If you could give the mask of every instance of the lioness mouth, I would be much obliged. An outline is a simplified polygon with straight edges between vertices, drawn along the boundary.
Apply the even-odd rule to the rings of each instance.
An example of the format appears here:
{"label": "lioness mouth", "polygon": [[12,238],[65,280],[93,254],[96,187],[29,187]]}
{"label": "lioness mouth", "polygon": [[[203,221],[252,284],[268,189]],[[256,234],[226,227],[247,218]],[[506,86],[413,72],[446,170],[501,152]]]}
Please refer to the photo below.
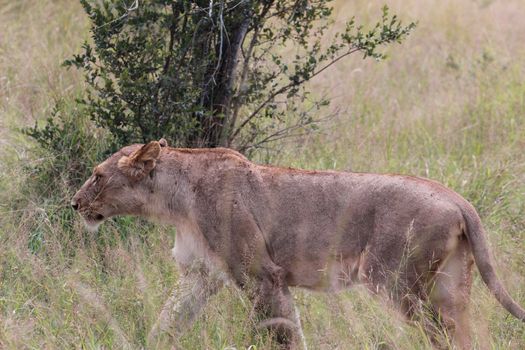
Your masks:
{"label": "lioness mouth", "polygon": [[95,232],[97,231],[99,226],[105,218],[104,215],[100,214],[96,214],[93,216],[84,218],[84,222],[85,226],[89,232]]}

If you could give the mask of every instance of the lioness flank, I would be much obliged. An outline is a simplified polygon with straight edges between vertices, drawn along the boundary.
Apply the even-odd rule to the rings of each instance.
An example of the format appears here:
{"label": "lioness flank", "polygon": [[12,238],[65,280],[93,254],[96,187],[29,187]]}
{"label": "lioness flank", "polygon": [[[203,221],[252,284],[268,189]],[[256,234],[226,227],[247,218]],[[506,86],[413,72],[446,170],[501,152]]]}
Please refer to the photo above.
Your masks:
{"label": "lioness flank", "polygon": [[137,144],[125,147],[97,166],[90,177],[72,199],[72,205],[83,217],[88,227],[95,228],[106,219],[118,215],[135,215],[175,225],[177,231],[173,253],[183,276],[192,288],[188,294],[170,296],[148,338],[152,348],[161,333],[178,337],[196,317],[208,299],[229,281],[246,291],[260,317],[261,326],[269,327],[284,348],[294,348],[304,345],[300,322],[288,287],[303,287],[311,290],[334,292],[362,283],[373,293],[388,296],[407,317],[413,317],[422,301],[429,305],[458,348],[470,349],[468,302],[472,278],[471,267],[475,262],[485,283],[502,306],[521,321],[525,320],[525,312],[509,295],[496,275],[484,230],[475,209],[458,194],[434,181],[411,176],[325,171],[307,171],[254,164],[239,153],[228,149],[188,149],[172,148],[163,139],[143,145]]}

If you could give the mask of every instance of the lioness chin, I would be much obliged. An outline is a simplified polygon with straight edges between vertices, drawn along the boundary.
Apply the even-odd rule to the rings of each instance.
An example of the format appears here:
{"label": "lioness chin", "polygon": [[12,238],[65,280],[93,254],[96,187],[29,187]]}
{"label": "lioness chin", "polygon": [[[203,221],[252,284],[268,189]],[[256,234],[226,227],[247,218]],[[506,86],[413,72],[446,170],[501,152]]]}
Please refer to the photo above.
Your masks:
{"label": "lioness chin", "polygon": [[167,301],[149,337],[150,345],[154,347],[156,336],[165,331],[177,337],[195,318],[208,299],[228,280],[247,291],[261,317],[262,324],[271,328],[284,347],[296,347],[302,338],[300,323],[288,287],[300,287],[321,291],[337,291],[362,283],[375,294],[385,294],[409,317],[413,317],[422,301],[428,303],[458,347],[471,348],[467,307],[472,279],[471,268],[475,261],[483,280],[499,302],[515,317],[525,321],[525,312],[509,295],[496,276],[482,225],[474,208],[458,194],[433,181],[416,177],[328,171],[307,171],[258,165],[250,162],[243,155],[228,149],[171,149],[163,140],[125,147],[94,168],[92,175],[74,196],[72,205],[92,228],[106,219],[118,215],[136,215],[173,224],[177,229],[173,254],[190,289],[183,296],[175,292]]}

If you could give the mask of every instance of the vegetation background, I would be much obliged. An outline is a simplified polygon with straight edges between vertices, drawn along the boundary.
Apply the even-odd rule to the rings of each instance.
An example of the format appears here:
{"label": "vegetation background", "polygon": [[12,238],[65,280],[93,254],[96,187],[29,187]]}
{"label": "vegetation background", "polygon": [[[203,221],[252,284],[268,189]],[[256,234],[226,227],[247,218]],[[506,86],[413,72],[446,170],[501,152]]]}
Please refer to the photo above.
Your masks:
{"label": "vegetation background", "polygon": [[[341,62],[309,84],[313,93],[333,99],[328,115],[336,111],[338,116],[322,126],[321,131],[299,140],[282,141],[280,153],[256,153],[256,161],[305,168],[417,174],[439,180],[469,199],[479,211],[489,233],[499,273],[512,295],[524,306],[525,302],[525,79],[525,2],[518,0],[411,0],[357,1],[336,0],[334,32],[353,14],[364,24],[378,18],[385,3],[406,22],[418,21],[418,27],[402,45],[389,46],[387,61],[362,60],[358,55]],[[143,348],[146,336],[178,276],[169,251],[174,239],[175,229],[123,218],[106,223],[96,237],[85,232],[80,221],[67,207],[72,194],[63,172],[91,168],[100,145],[96,138],[86,137],[91,124],[78,119],[59,146],[65,153],[53,156],[40,149],[19,131],[50,115],[57,101],[72,114],[78,113],[75,99],[83,90],[83,80],[78,71],[62,69],[60,62],[78,52],[88,33],[88,22],[78,1],[65,0],[15,1],[0,0],[0,349],[38,348]],[[294,290],[308,345],[313,349],[422,349],[430,346],[420,327],[406,324],[388,307],[358,288],[335,296]],[[178,345],[183,349],[268,348],[270,343],[266,333],[253,333],[249,302],[236,290],[228,287],[215,298],[204,314]],[[506,313],[476,276],[471,309],[476,348],[525,349],[525,327]],[[69,161],[75,152],[94,156],[77,165]]]}

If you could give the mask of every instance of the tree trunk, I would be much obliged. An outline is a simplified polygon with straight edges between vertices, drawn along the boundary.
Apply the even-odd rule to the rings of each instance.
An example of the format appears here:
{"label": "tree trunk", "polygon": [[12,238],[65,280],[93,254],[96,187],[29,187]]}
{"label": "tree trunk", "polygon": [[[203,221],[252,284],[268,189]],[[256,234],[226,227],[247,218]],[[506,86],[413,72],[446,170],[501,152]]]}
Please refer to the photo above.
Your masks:
{"label": "tree trunk", "polygon": [[239,57],[243,41],[248,31],[251,21],[251,17],[248,10],[249,5],[245,5],[245,9],[240,12],[239,19],[231,21],[229,24],[221,22],[220,26],[225,25],[221,32],[220,27],[216,34],[218,44],[216,49],[217,55],[217,60],[209,67],[217,72],[215,80],[208,85],[208,88],[203,91],[203,106],[205,110],[211,111],[211,116],[206,117],[202,126],[203,138],[202,143],[208,147],[217,147],[226,145],[228,139],[229,127],[229,120],[231,117],[231,101],[234,93],[233,89],[237,76]]}

